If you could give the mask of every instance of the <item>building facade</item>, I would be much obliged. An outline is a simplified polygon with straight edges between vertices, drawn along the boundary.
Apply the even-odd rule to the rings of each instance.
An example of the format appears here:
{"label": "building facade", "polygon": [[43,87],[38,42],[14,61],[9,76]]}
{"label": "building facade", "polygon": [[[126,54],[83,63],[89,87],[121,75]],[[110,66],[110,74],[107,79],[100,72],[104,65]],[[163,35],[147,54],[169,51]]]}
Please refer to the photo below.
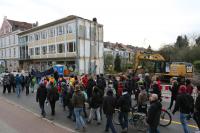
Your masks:
{"label": "building facade", "polygon": [[32,24],[24,22],[16,21],[7,19],[5,16],[0,30],[0,64],[6,68],[9,70],[7,71],[18,71],[19,69],[19,58],[20,52],[19,53],[18,35],[16,35],[22,31],[32,28]]}
{"label": "building facade", "polygon": [[57,64],[64,65],[69,69],[74,71],[78,73],[78,74],[87,73],[99,74],[104,72],[103,65],[104,67],[103,54],[104,47],[103,42],[103,25],[97,23],[96,18],[92,21],[76,16],[71,15],[71,16],[66,17],[46,24],[32,28],[32,29],[19,33],[20,57],[20,68],[24,70],[30,71],[32,69],[36,69],[42,71],[47,69],[52,66]]}

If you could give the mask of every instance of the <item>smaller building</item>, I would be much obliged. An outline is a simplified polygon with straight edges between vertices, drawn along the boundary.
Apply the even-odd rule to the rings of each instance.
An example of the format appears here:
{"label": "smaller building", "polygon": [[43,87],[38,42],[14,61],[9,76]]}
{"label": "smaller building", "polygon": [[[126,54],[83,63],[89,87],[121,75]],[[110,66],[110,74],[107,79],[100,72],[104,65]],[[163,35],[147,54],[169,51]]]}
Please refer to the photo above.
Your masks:
{"label": "smaller building", "polygon": [[20,53],[18,41],[18,36],[17,34],[25,30],[32,28],[33,24],[25,22],[23,22],[7,19],[5,16],[0,30],[0,64],[6,68],[9,70],[7,71],[15,71],[19,70],[19,59]]}

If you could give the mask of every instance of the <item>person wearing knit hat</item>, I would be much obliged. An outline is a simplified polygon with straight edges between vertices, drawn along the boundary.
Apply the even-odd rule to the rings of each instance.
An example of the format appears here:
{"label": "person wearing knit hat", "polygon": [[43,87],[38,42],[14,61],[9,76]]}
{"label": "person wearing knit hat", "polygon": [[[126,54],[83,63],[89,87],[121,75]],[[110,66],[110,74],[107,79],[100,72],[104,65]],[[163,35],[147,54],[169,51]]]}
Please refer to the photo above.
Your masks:
{"label": "person wearing knit hat", "polygon": [[174,113],[179,110],[180,112],[180,121],[182,125],[184,132],[184,133],[188,133],[190,132],[188,127],[187,120],[188,116],[192,113],[193,113],[194,109],[194,100],[192,96],[186,93],[186,87],[185,85],[181,85],[179,88],[179,95],[177,97],[175,107],[172,113],[172,114],[176,114]]}

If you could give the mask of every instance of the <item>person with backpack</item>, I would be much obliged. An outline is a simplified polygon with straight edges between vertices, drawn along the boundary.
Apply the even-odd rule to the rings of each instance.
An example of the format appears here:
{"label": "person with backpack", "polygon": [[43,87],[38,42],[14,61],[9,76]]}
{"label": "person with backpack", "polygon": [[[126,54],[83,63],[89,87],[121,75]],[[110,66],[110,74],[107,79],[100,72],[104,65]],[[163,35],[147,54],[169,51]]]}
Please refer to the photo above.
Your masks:
{"label": "person with backpack", "polygon": [[122,132],[127,132],[128,130],[128,112],[130,111],[131,105],[131,99],[128,89],[124,89],[121,97],[119,98],[118,103],[119,108],[121,111],[119,115],[119,118],[120,124],[122,128]]}
{"label": "person with backpack", "polygon": [[181,85],[179,88],[179,96],[178,94],[177,98],[174,110],[173,110],[172,114],[176,114],[174,113],[179,110],[180,112],[180,121],[183,127],[184,133],[188,133],[190,132],[187,124],[187,118],[192,112],[193,114],[194,106],[194,100],[192,96],[186,93],[186,87],[185,85]]}
{"label": "person with backpack", "polygon": [[80,91],[80,86],[78,85],[76,85],[74,91],[74,93],[72,99],[72,103],[74,107],[74,112],[76,119],[76,130],[80,130],[82,128],[83,131],[87,130],[86,129],[85,121],[84,121],[82,116],[81,113],[83,112],[83,108],[85,103],[85,97],[81,90]]}
{"label": "person with backpack", "polygon": [[200,132],[200,85],[198,85],[197,88],[197,93],[198,95],[195,102],[194,109],[194,113],[193,117],[195,121],[197,124],[199,132]]}
{"label": "person with backpack", "polygon": [[96,86],[94,86],[93,89],[92,96],[89,103],[91,108],[90,111],[89,117],[87,122],[90,123],[91,123],[91,121],[93,120],[93,116],[95,115],[96,112],[97,118],[97,124],[100,125],[101,123],[100,108],[101,105],[103,101],[103,92]]}

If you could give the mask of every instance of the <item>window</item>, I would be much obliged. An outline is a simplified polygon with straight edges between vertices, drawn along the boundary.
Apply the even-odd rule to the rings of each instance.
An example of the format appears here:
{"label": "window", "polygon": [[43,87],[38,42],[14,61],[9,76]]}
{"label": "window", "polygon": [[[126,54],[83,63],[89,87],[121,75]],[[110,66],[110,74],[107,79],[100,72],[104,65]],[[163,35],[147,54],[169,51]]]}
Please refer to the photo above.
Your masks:
{"label": "window", "polygon": [[49,30],[48,33],[48,37],[54,37],[55,35],[55,29],[53,28]]}
{"label": "window", "polygon": [[34,48],[30,48],[30,54],[31,56],[34,55]]}
{"label": "window", "polygon": [[2,39],[0,37],[0,48],[2,48]]}
{"label": "window", "polygon": [[56,52],[55,49],[55,45],[49,45],[49,54],[52,54]]}
{"label": "window", "polygon": [[65,47],[64,43],[60,43],[62,44],[58,44],[57,47],[57,53],[64,53],[65,51]]}
{"label": "window", "polygon": [[64,34],[64,26],[59,26],[55,29],[57,29],[57,35],[60,35]]}
{"label": "window", "polygon": [[35,36],[35,40],[40,40],[40,34],[39,33],[35,33],[34,36]]}
{"label": "window", "polygon": [[40,47],[36,47],[35,50],[35,55],[40,55]]}
{"label": "window", "polygon": [[28,37],[28,41],[31,42],[33,41],[33,35],[29,35]]}
{"label": "window", "polygon": [[42,31],[44,32],[41,32],[41,37],[42,39],[46,39],[47,38],[47,34],[46,31]]}
{"label": "window", "polygon": [[84,31],[85,33],[85,27],[83,25],[79,25],[79,35],[80,37],[84,37],[85,36]]}
{"label": "window", "polygon": [[16,52],[14,47],[13,49],[13,54],[14,58],[16,56]]}
{"label": "window", "polygon": [[43,55],[47,54],[47,46],[42,46],[42,53]]}
{"label": "window", "polygon": [[70,23],[72,24],[68,24],[67,27],[67,33],[75,33],[75,27],[74,23]]}
{"label": "window", "polygon": [[68,45],[68,52],[75,52],[76,51],[75,42],[69,42]]}

